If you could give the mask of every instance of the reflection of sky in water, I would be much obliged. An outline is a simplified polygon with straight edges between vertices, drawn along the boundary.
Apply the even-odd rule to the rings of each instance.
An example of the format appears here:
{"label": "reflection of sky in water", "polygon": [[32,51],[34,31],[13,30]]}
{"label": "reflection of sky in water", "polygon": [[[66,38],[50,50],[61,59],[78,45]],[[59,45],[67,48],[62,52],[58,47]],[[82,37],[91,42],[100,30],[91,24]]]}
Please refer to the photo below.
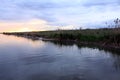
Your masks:
{"label": "reflection of sky in water", "polygon": [[1,44],[6,45],[10,44],[13,45],[22,45],[26,46],[24,45],[28,46],[26,45],[33,47],[35,47],[40,46],[38,47],[43,46],[44,46],[44,43],[41,41],[35,41],[29,40],[25,38],[20,37],[22,38],[15,36],[6,36],[0,35],[0,45],[3,45]]}
{"label": "reflection of sky in water", "polygon": [[119,66],[120,58],[118,55],[111,55],[113,54],[109,52],[105,52],[104,50],[95,49],[84,47],[79,48],[75,45],[71,46],[63,46],[61,47],[52,43],[48,42],[38,41],[34,41],[19,37],[9,36],[0,35],[1,36],[0,41],[0,80],[119,80],[120,78],[119,73],[120,75],[120,69],[119,71],[120,64]]}

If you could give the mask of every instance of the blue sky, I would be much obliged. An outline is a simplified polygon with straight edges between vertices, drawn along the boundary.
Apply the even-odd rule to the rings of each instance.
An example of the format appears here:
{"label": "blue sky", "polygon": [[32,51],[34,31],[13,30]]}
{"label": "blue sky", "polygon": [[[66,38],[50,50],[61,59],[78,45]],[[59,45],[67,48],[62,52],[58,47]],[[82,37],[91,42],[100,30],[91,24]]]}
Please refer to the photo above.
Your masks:
{"label": "blue sky", "polygon": [[[0,0],[0,25],[1,31],[15,31],[20,30],[18,31],[31,30],[51,30],[60,28],[61,29],[75,29],[80,27],[85,28],[97,28],[103,26],[106,21],[110,21],[112,20],[120,17],[120,1],[118,0]],[[12,30],[13,29],[15,30]]]}

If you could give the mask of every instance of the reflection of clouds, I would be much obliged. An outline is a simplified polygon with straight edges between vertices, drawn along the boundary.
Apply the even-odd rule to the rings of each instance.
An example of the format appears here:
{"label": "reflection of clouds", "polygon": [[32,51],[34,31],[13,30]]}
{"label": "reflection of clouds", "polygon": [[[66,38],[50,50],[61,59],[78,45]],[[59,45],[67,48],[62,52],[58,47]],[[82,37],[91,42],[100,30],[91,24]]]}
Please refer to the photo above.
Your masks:
{"label": "reflection of clouds", "polygon": [[25,57],[21,59],[25,64],[35,64],[38,63],[36,64],[41,63],[51,63],[55,61],[56,61],[57,58],[55,56],[45,55],[38,55],[36,56],[31,56]]}
{"label": "reflection of clouds", "polygon": [[42,41],[33,41],[29,39],[15,36],[12,36],[0,35],[0,44],[3,45],[1,44],[6,45],[10,44],[13,45],[24,45],[34,47],[32,48],[43,47],[44,46],[44,42]]}
{"label": "reflection of clouds", "polygon": [[99,49],[87,48],[88,47],[84,48],[81,48],[81,50],[84,54],[82,55],[87,56],[88,56],[92,58],[99,58],[97,59],[102,58],[106,58],[111,56],[107,55],[105,51],[103,50],[100,51]]}
{"label": "reflection of clouds", "polygon": [[120,56],[118,55],[117,55],[113,57],[114,59],[113,58],[114,62],[113,65],[117,71],[120,71]]}
{"label": "reflection of clouds", "polygon": [[40,46],[43,47],[44,46],[44,42],[42,41],[29,41],[30,45],[35,48],[39,46],[40,48]]}

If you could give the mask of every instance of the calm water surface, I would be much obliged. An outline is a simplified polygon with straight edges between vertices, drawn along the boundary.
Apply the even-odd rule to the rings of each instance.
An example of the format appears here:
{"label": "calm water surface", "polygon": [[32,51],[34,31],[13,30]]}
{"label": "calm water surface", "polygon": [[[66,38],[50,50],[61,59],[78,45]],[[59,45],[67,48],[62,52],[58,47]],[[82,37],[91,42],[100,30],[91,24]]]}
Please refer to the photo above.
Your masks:
{"label": "calm water surface", "polygon": [[58,44],[60,43],[45,42],[40,40],[34,41],[25,38],[19,37],[14,36],[0,35],[0,80],[120,80],[120,56],[114,53],[96,48],[84,47],[73,44],[71,45],[62,45],[62,43]]}

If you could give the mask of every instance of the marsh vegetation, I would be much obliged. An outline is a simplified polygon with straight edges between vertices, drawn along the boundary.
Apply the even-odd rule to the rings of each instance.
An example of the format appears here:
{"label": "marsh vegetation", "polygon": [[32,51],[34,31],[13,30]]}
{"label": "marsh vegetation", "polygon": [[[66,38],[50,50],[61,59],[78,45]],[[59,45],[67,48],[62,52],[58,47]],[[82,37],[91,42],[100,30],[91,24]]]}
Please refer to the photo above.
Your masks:
{"label": "marsh vegetation", "polygon": [[89,43],[95,43],[103,45],[112,46],[110,47],[120,48],[120,20],[117,18],[118,19],[114,20],[114,24],[113,25],[109,25],[108,23],[105,24],[109,27],[97,29],[88,29],[72,30],[63,30],[47,31],[40,31],[34,32],[36,31],[30,32],[19,32],[9,33],[5,33],[3,34],[12,35],[22,36],[24,37],[36,39],[41,37],[46,39],[51,40],[51,39],[53,40],[68,41],[73,41]]}

